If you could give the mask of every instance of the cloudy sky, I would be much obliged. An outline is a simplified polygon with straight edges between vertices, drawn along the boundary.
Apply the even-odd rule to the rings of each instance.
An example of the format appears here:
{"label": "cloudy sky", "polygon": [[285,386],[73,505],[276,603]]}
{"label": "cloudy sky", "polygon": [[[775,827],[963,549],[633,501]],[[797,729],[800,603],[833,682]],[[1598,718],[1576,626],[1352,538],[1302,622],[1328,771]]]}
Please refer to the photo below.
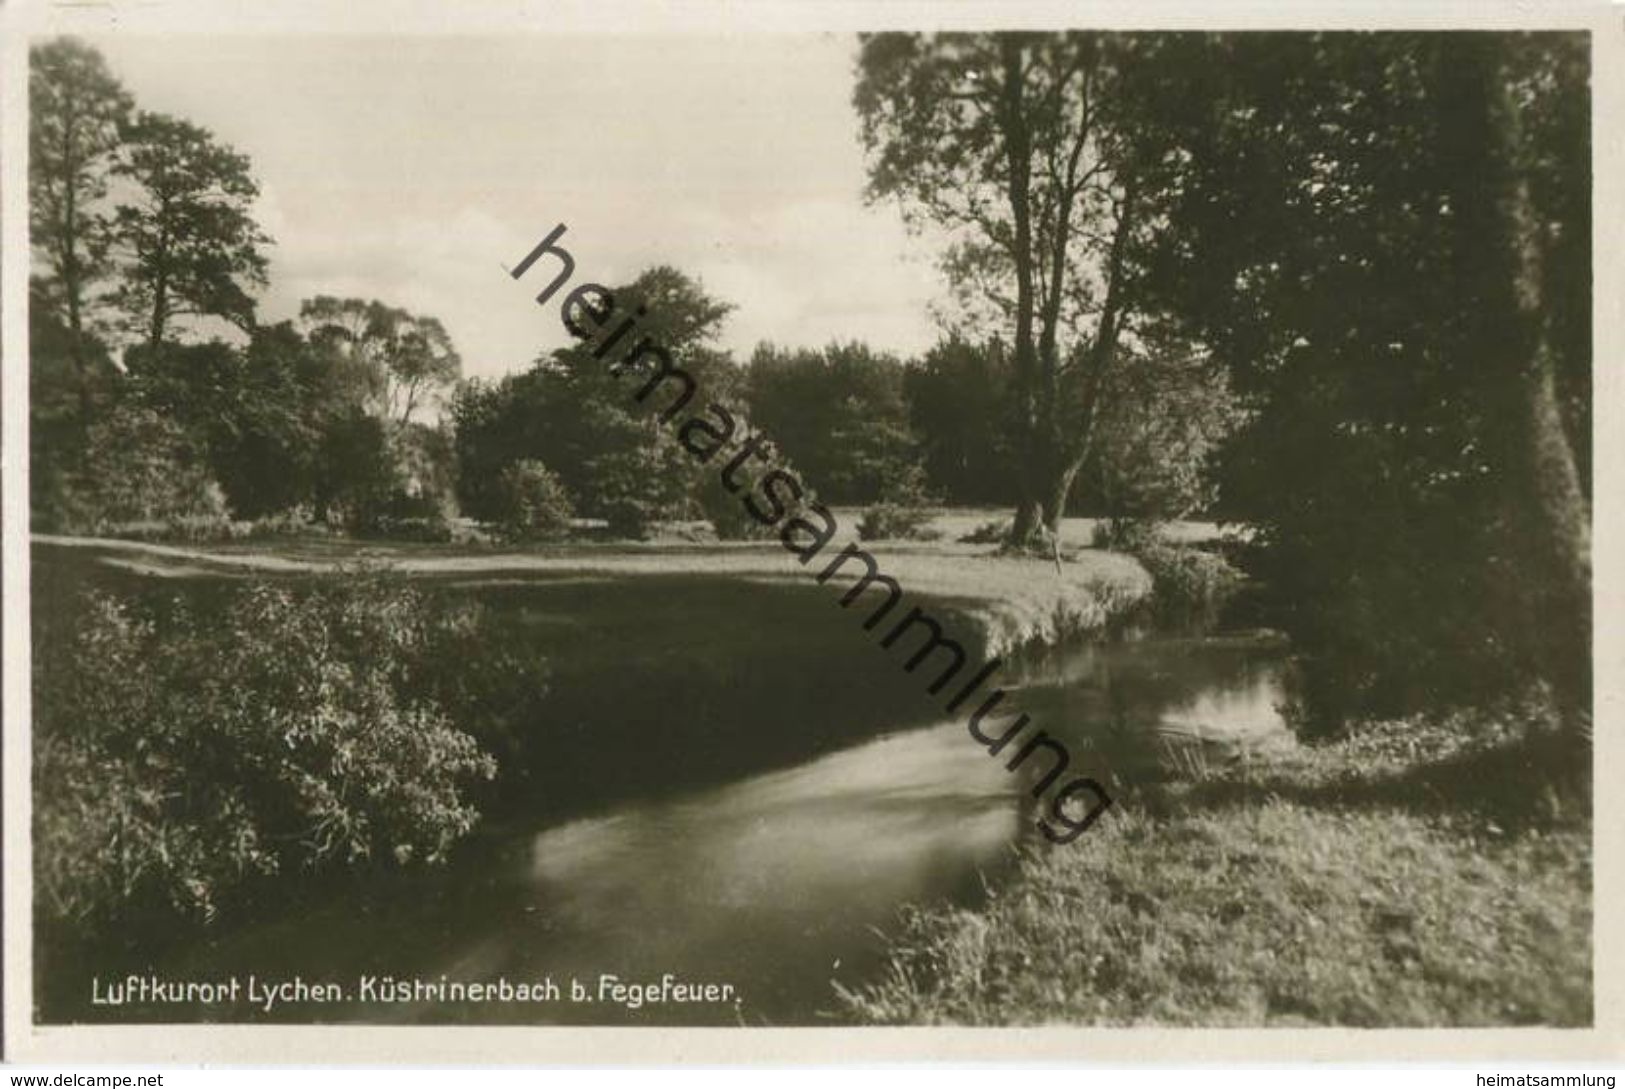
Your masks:
{"label": "cloudy sky", "polygon": [[459,347],[467,374],[488,376],[520,369],[544,347],[562,343],[555,309],[539,310],[504,272],[560,221],[580,276],[615,284],[653,263],[667,262],[700,277],[709,291],[736,304],[723,343],[743,355],[759,340],[811,346],[853,337],[903,354],[922,350],[935,338],[927,304],[942,294],[931,242],[908,236],[893,205],[864,206],[862,155],[850,99],[856,42],[849,36],[609,37],[579,34],[547,37],[93,37],[141,107],[186,116],[250,156],[262,189],[259,218],[276,240],[261,320],[292,317],[300,299],[318,294],[363,296],[442,318]]}

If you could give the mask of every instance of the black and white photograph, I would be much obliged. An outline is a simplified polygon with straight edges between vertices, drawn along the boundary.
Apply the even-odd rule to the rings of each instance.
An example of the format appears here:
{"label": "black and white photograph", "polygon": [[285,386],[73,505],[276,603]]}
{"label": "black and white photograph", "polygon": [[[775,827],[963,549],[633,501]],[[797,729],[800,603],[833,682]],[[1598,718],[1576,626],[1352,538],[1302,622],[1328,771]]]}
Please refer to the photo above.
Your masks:
{"label": "black and white photograph", "polygon": [[[157,1025],[166,1033],[219,1027],[681,1029],[902,1029],[1556,1029],[1574,1052],[1620,1054],[1600,961],[1603,849],[1593,621],[1593,377],[1598,315],[1597,9],[1570,9],[1539,25],[1108,26],[1077,11],[921,21],[919,5],[842,21],[474,21],[433,32],[371,22],[122,24],[122,4],[45,8],[8,44],[6,164],[7,1050],[36,1033]],[[1405,1058],[1355,1038],[1343,1058]]]}

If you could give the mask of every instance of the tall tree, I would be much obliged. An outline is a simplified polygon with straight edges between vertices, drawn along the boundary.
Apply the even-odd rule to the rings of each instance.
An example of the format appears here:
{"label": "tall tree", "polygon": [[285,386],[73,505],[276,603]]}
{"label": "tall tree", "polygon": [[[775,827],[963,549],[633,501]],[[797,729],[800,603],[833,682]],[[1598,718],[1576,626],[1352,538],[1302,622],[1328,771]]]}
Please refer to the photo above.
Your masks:
{"label": "tall tree", "polygon": [[106,263],[110,218],[105,204],[114,160],[120,144],[120,130],[131,108],[131,99],[94,49],[72,38],[60,38],[30,48],[29,208],[31,237],[35,259],[33,306],[48,308],[68,333],[66,349],[80,375],[80,401],[88,401],[91,364],[102,353],[86,341],[93,325],[87,312],[95,302],[95,286],[109,274]]}
{"label": "tall tree", "polygon": [[461,374],[461,360],[444,326],[437,318],[416,315],[374,300],[320,296],[302,302],[299,317],[314,342],[336,349],[355,370],[358,379],[366,383],[376,414],[398,425],[410,424],[417,410],[441,403]]}
{"label": "tall tree", "polygon": [[254,326],[253,290],[266,284],[267,261],[261,249],[271,241],[254,220],[251,207],[259,192],[246,156],[216,141],[209,131],[181,119],[144,111],[126,128],[126,150],[116,172],[132,185],[132,199],[117,208],[116,237],[126,259],[118,299],[133,331],[154,350],[164,344],[176,319],[189,316],[221,318],[246,331]]}
{"label": "tall tree", "polygon": [[1564,234],[1589,233],[1589,208],[1570,196],[1588,177],[1585,47],[1572,36],[1467,35],[1437,75],[1441,136],[1454,165],[1455,251],[1470,304],[1479,320],[1469,329],[1466,346],[1483,364],[1490,440],[1502,444],[1505,474],[1500,517],[1521,574],[1516,584],[1517,628],[1527,641],[1524,649],[1552,686],[1572,727],[1589,724],[1591,705],[1591,617],[1590,513],[1571,436],[1565,426],[1559,376],[1578,346],[1589,364],[1589,346],[1565,326],[1563,289],[1577,287],[1573,262],[1589,255]]}
{"label": "tall tree", "polygon": [[644,339],[670,352],[677,364],[693,377],[707,400],[726,403],[740,416],[742,373],[714,343],[731,306],[708,295],[697,281],[667,265],[647,269],[630,283],[609,288],[615,312],[599,328],[612,329],[623,314],[638,318],[637,333],[601,359],[593,354],[593,340],[544,353],[527,372],[505,377],[495,384],[464,383],[453,403],[459,470],[458,493],[466,511],[487,521],[501,517],[501,473],[520,461],[539,461],[564,484],[578,515],[604,520],[616,535],[643,537],[657,520],[680,518],[691,511],[695,486],[716,474],[702,471],[658,415],[657,397],[645,405],[634,401],[636,367],[613,371],[622,354]]}
{"label": "tall tree", "polygon": [[1019,500],[1012,536],[1021,543],[1042,525],[1056,531],[1077,473],[1089,454],[1109,372],[1136,311],[1133,248],[1155,220],[1154,178],[1125,124],[1117,88],[1140,43],[1124,36],[1073,32],[1061,34],[876,34],[863,37],[854,99],[869,160],[869,193],[899,199],[907,217],[944,227],[955,238],[945,266],[970,319],[989,314],[1006,328],[1012,347],[1012,420]]}
{"label": "tall tree", "polygon": [[1226,457],[1225,506],[1256,527],[1260,569],[1305,660],[1311,712],[1328,727],[1356,715],[1392,715],[1483,700],[1544,676],[1558,692],[1571,724],[1585,721],[1589,659],[1586,474],[1591,362],[1587,71],[1583,35],[1387,34],[1181,36],[1141,114],[1143,126],[1183,149],[1180,184],[1147,284],[1226,365],[1251,417]]}

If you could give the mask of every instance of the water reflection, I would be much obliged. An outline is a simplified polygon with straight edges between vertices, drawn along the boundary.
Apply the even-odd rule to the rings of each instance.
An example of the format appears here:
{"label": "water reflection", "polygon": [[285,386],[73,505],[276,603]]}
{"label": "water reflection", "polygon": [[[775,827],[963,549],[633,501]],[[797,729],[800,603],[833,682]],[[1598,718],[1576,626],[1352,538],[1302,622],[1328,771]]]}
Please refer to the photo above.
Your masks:
{"label": "water reflection", "polygon": [[1153,639],[1109,645],[1066,648],[1026,664],[1020,702],[1051,733],[1086,752],[1119,779],[1140,784],[1189,771],[1193,761],[1222,764],[1293,743],[1281,706],[1285,695],[1285,646],[1271,635],[1252,633],[1200,638]]}

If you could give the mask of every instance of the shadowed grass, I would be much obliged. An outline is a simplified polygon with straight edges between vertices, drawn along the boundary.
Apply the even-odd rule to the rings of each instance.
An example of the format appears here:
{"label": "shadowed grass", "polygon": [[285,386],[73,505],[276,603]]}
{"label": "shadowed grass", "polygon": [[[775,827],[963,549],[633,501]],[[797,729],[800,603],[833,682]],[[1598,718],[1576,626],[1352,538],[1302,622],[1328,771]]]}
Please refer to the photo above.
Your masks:
{"label": "shadowed grass", "polygon": [[1269,764],[1230,767],[1120,807],[1074,846],[1036,852],[981,911],[915,909],[899,922],[886,975],[865,990],[839,996],[847,1016],[869,1023],[1455,1026],[1516,1024],[1585,1025],[1592,1019],[1590,829],[1584,803],[1568,801],[1573,761],[1545,734],[1500,723],[1472,732],[1460,722],[1432,727],[1392,724],[1337,744],[1291,753]]}
{"label": "shadowed grass", "polygon": [[[510,553],[441,545],[377,547],[365,542],[322,540],[183,547],[121,540],[34,535],[35,546],[93,549],[104,561],[154,576],[237,573],[296,574],[331,571],[342,563],[362,559],[382,561],[404,575],[460,578],[508,575],[521,578],[713,576],[776,584],[810,585],[851,538],[840,535],[805,567],[776,542],[738,542],[702,544],[564,544]],[[983,652],[994,655],[1028,643],[1052,644],[1069,635],[1102,630],[1152,593],[1151,577],[1132,557],[1108,552],[1085,552],[1068,561],[1059,575],[1050,560],[993,555],[988,548],[956,543],[886,542],[864,543],[883,573],[896,579],[912,604],[937,603],[976,628],[953,633],[968,644],[980,641]],[[826,584],[833,598],[866,572],[861,562],[851,559]]]}

